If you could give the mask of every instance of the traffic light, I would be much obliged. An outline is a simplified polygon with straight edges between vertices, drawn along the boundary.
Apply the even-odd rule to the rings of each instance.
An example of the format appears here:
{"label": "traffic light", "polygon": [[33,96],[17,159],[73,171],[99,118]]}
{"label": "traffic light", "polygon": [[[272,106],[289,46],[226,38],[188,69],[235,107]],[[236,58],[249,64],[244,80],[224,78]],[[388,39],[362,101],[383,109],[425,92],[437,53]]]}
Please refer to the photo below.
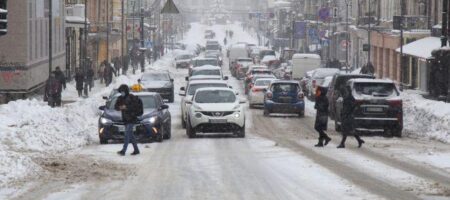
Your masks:
{"label": "traffic light", "polygon": [[7,33],[7,23],[8,25],[7,17],[8,11],[6,9],[6,0],[0,0],[0,36],[8,34]]}

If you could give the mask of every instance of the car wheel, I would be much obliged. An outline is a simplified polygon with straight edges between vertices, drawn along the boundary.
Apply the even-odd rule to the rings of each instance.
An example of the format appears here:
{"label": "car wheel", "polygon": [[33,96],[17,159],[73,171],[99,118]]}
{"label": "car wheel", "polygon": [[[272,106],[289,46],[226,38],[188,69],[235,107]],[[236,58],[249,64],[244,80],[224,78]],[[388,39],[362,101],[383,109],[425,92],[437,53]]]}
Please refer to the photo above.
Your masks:
{"label": "car wheel", "polygon": [[250,103],[249,106],[249,108],[254,109],[252,108],[256,108],[253,106],[255,105]]}
{"label": "car wheel", "polygon": [[305,115],[304,111],[302,111],[297,115],[301,118],[305,117]]}
{"label": "car wheel", "polygon": [[163,126],[162,125],[158,134],[157,133],[155,140],[160,143],[163,142],[163,138],[165,133],[165,130]]}
{"label": "car wheel", "polygon": [[245,133],[246,135],[245,131],[246,133],[245,125],[244,123],[244,126],[239,129],[239,130],[235,132],[236,135],[241,138],[245,138]]}
{"label": "car wheel", "polygon": [[195,138],[196,136],[195,130],[192,128],[191,127],[190,121],[188,120],[186,124],[186,134],[187,134],[189,138]]}
{"label": "car wheel", "polygon": [[185,129],[186,129],[186,122],[182,116],[181,122],[182,128]]}
{"label": "car wheel", "polygon": [[265,116],[269,116],[270,115],[270,111],[266,108],[264,108],[263,115]]}
{"label": "car wheel", "polygon": [[171,96],[169,98],[169,103],[173,103],[174,101],[174,93],[172,92]]}
{"label": "car wheel", "polygon": [[105,138],[99,137],[100,144],[108,144],[108,140]]}
{"label": "car wheel", "polygon": [[337,122],[337,118],[334,122],[335,124],[335,131],[340,132],[341,130],[341,124],[340,126]]}
{"label": "car wheel", "polygon": [[391,130],[391,131],[394,137],[396,137],[401,138],[402,136],[402,130],[400,129],[395,129]]}
{"label": "car wheel", "polygon": [[165,133],[164,138],[162,138],[167,140],[171,138],[171,121],[168,122],[167,131]]}

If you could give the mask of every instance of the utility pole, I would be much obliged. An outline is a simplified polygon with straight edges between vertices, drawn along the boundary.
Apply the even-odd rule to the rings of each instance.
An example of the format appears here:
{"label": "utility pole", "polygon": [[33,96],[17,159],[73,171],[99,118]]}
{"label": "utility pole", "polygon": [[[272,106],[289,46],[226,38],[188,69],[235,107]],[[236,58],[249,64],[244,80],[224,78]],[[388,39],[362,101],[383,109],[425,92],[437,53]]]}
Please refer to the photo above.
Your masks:
{"label": "utility pole", "polygon": [[448,5],[448,0],[443,0],[442,17],[442,30],[441,43],[441,47],[443,47],[447,46],[448,38],[448,9],[449,3]]}
{"label": "utility pole", "polygon": [[106,33],[106,39],[107,37],[106,46],[106,59],[109,64],[109,36],[110,32],[108,31],[110,31],[109,20],[109,1],[107,0],[106,3],[106,30],[107,28]]}
{"label": "utility pole", "polygon": [[83,56],[83,70],[84,76],[86,76],[87,70],[87,39],[88,35],[87,16],[87,0],[85,0],[84,15],[85,18],[84,23],[84,41]]}
{"label": "utility pole", "polygon": [[49,27],[49,45],[49,57],[48,55],[49,63],[49,78],[52,71],[52,30],[53,32],[52,25],[52,17],[53,19],[52,12],[52,0],[49,0],[49,9],[48,13]]}
{"label": "utility pole", "polygon": [[349,19],[348,21],[349,15],[349,0],[347,0],[345,1],[346,5],[346,60],[346,71],[348,74],[349,68],[349,42],[350,44],[349,37]]}
{"label": "utility pole", "polygon": [[371,62],[371,0],[368,0],[369,3],[368,8],[369,12],[368,10],[369,15],[368,24],[368,47],[369,45],[368,54],[368,60],[367,64],[368,66]]}
{"label": "utility pole", "polygon": [[133,20],[132,35],[132,42],[134,48],[135,43],[134,45],[135,33],[135,1],[133,1]]}
{"label": "utility pole", "polygon": [[401,0],[401,13],[400,32],[400,72],[401,70],[400,76],[401,88],[403,88],[404,77],[403,72],[404,74],[404,56],[403,52],[404,40],[404,22],[405,8],[406,10],[405,0]]}
{"label": "utility pole", "polygon": [[125,43],[124,34],[125,36],[124,30],[125,26],[124,23],[126,18],[124,16],[124,1],[126,0],[121,0],[121,17],[122,15],[121,24],[121,55],[122,71],[125,71],[123,70],[125,67],[124,50]]}
{"label": "utility pole", "polygon": [[140,34],[141,50],[140,48],[141,54],[140,53],[141,59],[141,72],[144,72],[145,70],[145,57],[144,53],[145,53],[144,47],[145,49],[144,34],[144,9],[145,8],[141,7],[140,12]]}

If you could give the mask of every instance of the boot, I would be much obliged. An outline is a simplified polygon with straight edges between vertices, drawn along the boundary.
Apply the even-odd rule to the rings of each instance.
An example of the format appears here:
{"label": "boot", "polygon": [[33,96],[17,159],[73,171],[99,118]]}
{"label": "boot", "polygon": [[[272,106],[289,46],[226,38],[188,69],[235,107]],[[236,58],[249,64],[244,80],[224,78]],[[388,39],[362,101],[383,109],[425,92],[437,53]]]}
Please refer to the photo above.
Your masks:
{"label": "boot", "polygon": [[361,148],[362,147],[362,143],[363,144],[366,142],[364,140],[360,139],[358,139],[358,148]]}
{"label": "boot", "polygon": [[131,155],[137,155],[141,153],[138,151],[133,151],[135,152],[131,153]]}
{"label": "boot", "polygon": [[339,146],[336,147],[338,148],[345,148],[345,146],[342,142]]}
{"label": "boot", "polygon": [[122,151],[119,151],[116,153],[122,156],[125,156],[125,152]]}
{"label": "boot", "polygon": [[325,139],[324,147],[325,146],[331,141],[331,138],[327,136]]}
{"label": "boot", "polygon": [[314,146],[316,147],[323,147],[324,146],[323,143],[323,139],[320,137],[318,142],[319,143]]}

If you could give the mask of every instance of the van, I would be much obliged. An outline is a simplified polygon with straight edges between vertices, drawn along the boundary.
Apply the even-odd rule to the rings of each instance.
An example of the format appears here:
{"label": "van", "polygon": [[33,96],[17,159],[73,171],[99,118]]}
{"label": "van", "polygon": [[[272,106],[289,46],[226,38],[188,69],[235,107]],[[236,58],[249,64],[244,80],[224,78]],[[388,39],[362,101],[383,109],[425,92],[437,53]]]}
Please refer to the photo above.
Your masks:
{"label": "van", "polygon": [[321,64],[321,59],[320,55],[314,54],[294,54],[292,58],[292,66],[293,64],[292,71],[292,79],[299,80],[303,78],[306,74],[306,72],[320,68]]}
{"label": "van", "polygon": [[232,45],[229,50],[229,54],[228,55],[230,63],[230,68],[234,63],[236,59],[240,58],[244,58],[248,57],[248,53],[245,44],[239,44],[235,45]]}

